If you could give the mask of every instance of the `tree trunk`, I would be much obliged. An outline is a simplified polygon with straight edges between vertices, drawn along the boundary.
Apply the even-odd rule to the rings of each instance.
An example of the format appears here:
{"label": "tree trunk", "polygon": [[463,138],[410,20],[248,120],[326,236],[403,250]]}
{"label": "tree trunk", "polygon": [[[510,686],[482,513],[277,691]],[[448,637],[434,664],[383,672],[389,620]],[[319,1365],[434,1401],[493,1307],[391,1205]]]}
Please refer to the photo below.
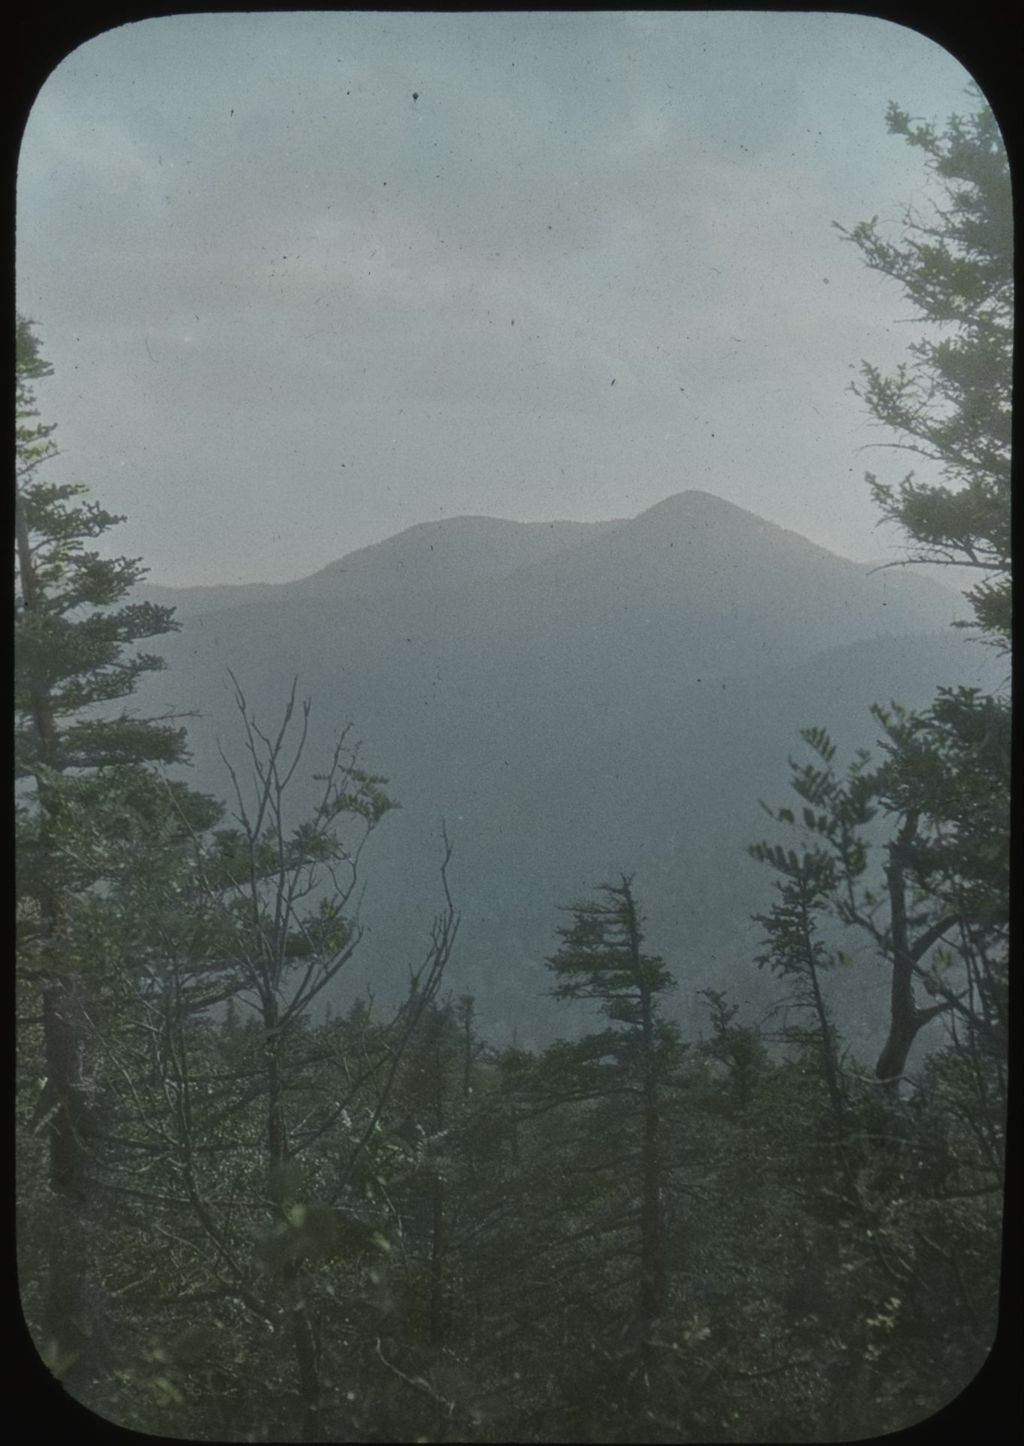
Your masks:
{"label": "tree trunk", "polygon": [[[46,871],[38,895],[45,971],[53,981],[44,989],[42,1002],[51,1201],[48,1223],[48,1256],[42,1328],[49,1363],[71,1391],[85,1374],[89,1335],[85,1319],[86,1242],[81,1223],[86,1193],[85,1165],[89,1114],[82,1087],[77,1003],[73,989],[61,976],[60,946],[65,932],[65,905],[60,883],[59,852],[55,841],[58,801],[47,778],[35,777],[40,811],[40,843]],[[42,604],[24,509],[16,486],[15,503],[16,540],[22,600],[26,612],[37,612]],[[57,728],[52,701],[46,689],[35,682],[30,687],[31,716],[40,745],[40,761],[51,770],[59,767]]]}
{"label": "tree trunk", "polygon": [[434,1172],[431,1177],[431,1243],[429,1303],[429,1338],[431,1347],[436,1350],[440,1349],[446,1334],[444,1295],[445,1283],[445,1211],[444,1182],[438,1173]]}
{"label": "tree trunk", "polygon": [[[443,1177],[435,1169],[430,1177],[431,1211],[431,1244],[429,1298],[429,1340],[433,1350],[440,1350],[446,1334],[445,1288],[446,1264],[445,1191]],[[444,1096],[444,1065],[442,1044],[443,1016],[436,1018],[433,1066],[434,1114],[434,1129],[439,1134],[445,1127]]]}
{"label": "tree trunk", "polygon": [[[307,1307],[301,1261],[288,1261],[284,1268],[284,1301],[294,1362],[301,1417],[298,1439],[304,1442],[317,1441],[320,1435],[320,1392],[318,1350],[315,1330]],[[267,1135],[268,1169],[272,1194],[276,1194],[283,1184],[285,1167],[290,1156],[283,1086],[280,1064],[280,1036],[277,1000],[271,996],[264,998],[262,1013],[265,1036],[264,1055],[268,1093],[267,1104]]]}
{"label": "tree trunk", "polygon": [[917,826],[917,815],[910,812],[897,839],[890,844],[886,876],[890,901],[892,972],[890,995],[890,1021],[887,1039],[876,1065],[876,1077],[894,1091],[904,1072],[911,1047],[920,1029],[946,1006],[941,1005],[922,1010],[916,1007],[913,988],[915,952],[910,940],[906,905],[905,850],[913,840]]}
{"label": "tree trunk", "polygon": [[287,1304],[290,1316],[290,1332],[298,1382],[298,1393],[302,1414],[299,1439],[304,1442],[314,1442],[320,1439],[320,1394],[318,1350],[314,1328],[306,1305],[301,1268],[297,1263],[289,1263],[285,1270]]}
{"label": "tree trunk", "polygon": [[641,1236],[641,1280],[640,1305],[641,1347],[644,1371],[648,1374],[651,1361],[651,1338],[655,1323],[662,1313],[664,1306],[663,1224],[660,1191],[659,1124],[658,1095],[655,1071],[653,1020],[649,995],[644,999],[644,1053]]}
{"label": "tree trunk", "polygon": [[834,1034],[821,989],[816,959],[810,933],[810,922],[805,909],[803,916],[804,941],[813,1003],[821,1041],[823,1066],[829,1098],[837,1128],[841,1131],[844,1124],[846,1098],[840,1080]]}
{"label": "tree trunk", "polygon": [[44,990],[43,1015],[49,1118],[48,1126],[51,1206],[48,1215],[48,1266],[42,1324],[43,1344],[50,1367],[73,1393],[86,1376],[89,1333],[85,1316],[87,1259],[81,1218],[87,1194],[85,1173],[86,1145],[90,1115],[82,1089],[81,1064],[74,993],[68,986],[56,984]]}
{"label": "tree trunk", "polygon": [[[79,1003],[74,985],[60,975],[60,951],[65,932],[65,907],[61,890],[56,846],[52,844],[56,804],[50,786],[40,781],[41,834],[49,872],[40,895],[40,910],[45,943],[44,966],[52,981],[43,990],[42,1005],[50,1195],[47,1272],[42,1327],[47,1359],[68,1390],[75,1394],[87,1375],[90,1338],[87,1304],[88,1245],[83,1219],[88,1196],[86,1167],[92,1114],[83,1089]],[[36,718],[44,743],[52,731],[52,718]]]}
{"label": "tree trunk", "polygon": [[643,1118],[641,1160],[641,1228],[639,1318],[641,1368],[644,1376],[649,1382],[653,1356],[652,1337],[655,1323],[664,1310],[665,1278],[662,1208],[660,1191],[659,1112],[654,1004],[650,987],[644,976],[640,950],[640,930],[632,895],[627,888],[625,896],[628,946],[638,981],[641,1012],[641,1053]]}

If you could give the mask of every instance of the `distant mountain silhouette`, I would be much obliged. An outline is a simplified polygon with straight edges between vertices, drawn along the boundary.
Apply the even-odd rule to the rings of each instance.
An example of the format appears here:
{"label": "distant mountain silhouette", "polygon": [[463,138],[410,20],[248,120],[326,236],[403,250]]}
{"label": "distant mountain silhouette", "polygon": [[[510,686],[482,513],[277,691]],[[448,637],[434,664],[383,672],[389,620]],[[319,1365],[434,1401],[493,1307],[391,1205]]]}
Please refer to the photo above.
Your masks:
{"label": "distant mountain silhouette", "polygon": [[[386,774],[403,811],[385,820],[366,857],[366,943],[351,971],[352,987],[399,988],[435,906],[442,815],[456,847],[450,876],[464,919],[450,985],[477,993],[487,1032],[539,1039],[565,1027],[566,1012],[540,997],[563,906],[622,872],[634,873],[654,946],[678,970],[680,1017],[692,1016],[695,990],[714,984],[755,1002],[766,994],[751,961],[756,934],[748,915],[767,904],[769,880],[744,851],[765,829],[759,798],[783,801],[799,726],[824,724],[844,749],[875,742],[869,705],[894,698],[922,707],[941,683],[985,680],[992,659],[948,624],[967,609],[955,592],[908,570],[870,571],[709,493],[686,490],[629,520],[528,524],[466,516],[421,524],[293,583],[244,589],[144,589],[146,595],[179,606],[183,630],[163,645],[169,671],[156,676],[147,698],[201,714],[191,726],[195,784],[224,796],[226,786],[214,739],[237,739],[228,666],[264,722],[275,721],[294,675],[314,703],[308,758],[312,772],[337,727],[351,720],[367,765]],[[884,1008],[884,981],[874,968],[851,991],[847,1026],[870,1033]]]}
{"label": "distant mountain silhouette", "polygon": [[382,542],[354,551],[301,580],[289,583],[228,585],[190,588],[146,587],[141,591],[152,601],[178,608],[183,615],[263,602],[289,601],[293,595],[327,593],[339,596],[378,596],[395,591],[406,593],[442,590],[476,581],[488,581],[618,526],[617,522],[581,523],[565,521],[531,524],[485,517],[460,516],[413,526]]}
{"label": "distant mountain silhouette", "polygon": [[415,525],[382,543],[356,551],[296,584],[304,593],[313,591],[377,596],[390,591],[415,592],[449,590],[478,582],[489,583],[518,569],[558,555],[619,525],[615,522],[590,524],[565,521],[529,524],[480,516],[462,516]]}

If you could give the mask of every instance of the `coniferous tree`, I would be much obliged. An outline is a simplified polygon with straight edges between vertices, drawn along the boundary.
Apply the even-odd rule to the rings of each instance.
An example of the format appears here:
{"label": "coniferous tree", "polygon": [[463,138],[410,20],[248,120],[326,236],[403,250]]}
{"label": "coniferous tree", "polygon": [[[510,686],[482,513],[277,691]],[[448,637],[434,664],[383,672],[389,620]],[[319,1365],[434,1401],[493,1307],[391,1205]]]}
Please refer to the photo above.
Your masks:
{"label": "coniferous tree", "polygon": [[[1009,699],[962,687],[948,687],[918,716],[894,706],[872,710],[883,729],[884,764],[872,770],[862,756],[843,785],[832,771],[831,756],[793,771],[814,856],[829,875],[822,890],[841,922],[862,928],[888,960],[891,974],[890,1028],[877,1061],[878,1077],[892,1082],[903,1073],[913,1042],[927,1021],[946,1013],[985,1037],[996,1054],[1005,1043],[1010,727]],[[929,217],[908,210],[900,242],[885,240],[875,218],[846,232],[870,267],[899,282],[928,330],[912,348],[913,361],[890,376],[865,362],[863,395],[874,418],[898,434],[894,446],[915,450],[936,464],[941,481],[919,481],[911,474],[895,487],[867,477],[884,517],[905,530],[913,560],[965,565],[984,574],[968,593],[982,637],[1004,649],[1009,644],[1011,587],[1009,450],[1012,318],[1012,211],[1006,155],[994,117],[984,105],[966,120],[953,116],[943,133],[912,120],[894,104],[888,112],[889,129],[923,151],[944,195]],[[876,813],[890,824],[880,879],[867,879],[864,825]],[[922,1009],[915,999],[915,982],[939,1002]],[[758,855],[784,869],[777,856],[762,846]],[[781,810],[776,818],[794,824],[792,810]],[[954,960],[962,972],[958,983],[949,972]]]}
{"label": "coniferous tree", "polygon": [[667,1077],[678,1053],[677,1031],[662,1017],[662,999],[676,984],[663,959],[644,953],[641,915],[630,877],[623,876],[618,884],[603,884],[599,898],[572,905],[572,923],[559,929],[561,948],[546,961],[556,982],[551,992],[556,999],[595,1003],[610,1027],[548,1052],[552,1091],[564,1090],[569,1099],[595,1101],[599,1117],[611,1101],[604,1127],[614,1124],[609,1139],[618,1135],[626,1153],[617,1162],[618,1177],[629,1179],[629,1209],[638,1236],[630,1350],[619,1364],[622,1397],[616,1408],[649,1421],[661,1362],[657,1333],[669,1301],[664,1199],[666,1167],[664,1114]]}
{"label": "coniferous tree", "polygon": [[[836,1299],[874,1301],[871,1310],[848,1317],[846,1362],[833,1365],[835,1431],[891,1429],[913,1420],[916,1408],[936,1409],[976,1370],[991,1342],[996,1316],[1007,1047],[1010,709],[1006,695],[950,685],[918,715],[892,704],[871,709],[881,728],[880,760],[861,753],[843,775],[825,729],[804,730],[815,758],[791,768],[800,807],[769,810],[778,822],[802,835],[797,851],[767,842],[753,851],[780,874],[784,905],[765,918],[771,963],[796,970],[820,994],[819,1037],[827,1037],[826,966],[849,959],[839,945],[839,929],[853,930],[888,969],[888,1022],[878,1041],[874,1090],[863,1067],[845,1068],[835,1049],[824,1053],[835,1108],[832,1147],[844,1165],[844,1217],[831,1239],[869,1240],[870,1248],[831,1271]],[[891,106],[889,129],[923,151],[944,195],[929,217],[908,210],[901,239],[888,242],[874,219],[847,232],[869,266],[900,283],[926,327],[909,363],[890,376],[865,363],[863,395],[874,418],[898,434],[893,445],[920,453],[938,470],[926,481],[911,475],[895,486],[867,477],[884,517],[903,528],[914,560],[968,566],[983,576],[967,593],[981,638],[1005,651],[1010,640],[1010,481],[1011,205],[1006,157],[994,119],[984,106],[966,120],[953,117],[942,134]],[[915,1380],[910,1358],[928,1365]]]}
{"label": "coniferous tree", "polygon": [[968,117],[953,116],[942,133],[891,103],[887,116],[889,130],[923,152],[940,195],[926,211],[906,207],[899,239],[887,239],[876,217],[844,231],[871,269],[899,283],[927,330],[911,348],[911,361],[890,374],[865,361],[861,392],[875,420],[898,435],[892,445],[918,453],[938,474],[922,480],[911,473],[894,486],[869,473],[868,482],[884,518],[898,525],[912,546],[911,560],[970,566],[984,575],[968,593],[977,623],[999,646],[1008,646],[1011,626],[1010,467],[1013,316],[1013,208],[1006,148],[991,110],[982,101]]}
{"label": "coniferous tree", "polygon": [[[388,1166],[378,1147],[401,1059],[436,994],[458,925],[442,865],[444,900],[422,961],[410,970],[410,996],[389,1026],[345,1030],[346,1056],[314,1028],[312,1010],[360,941],[353,908],[362,845],[391,804],[342,734],[319,782],[321,792],[310,817],[294,818],[288,786],[303,758],[309,709],[291,696],[280,729],[266,735],[237,693],[252,788],[226,758],[237,827],[214,829],[224,810],[162,773],[185,758],[184,732],[171,718],[139,719],[124,706],[139,680],[162,662],[138,646],[176,626],[169,610],[130,600],[144,569],[136,560],[101,556],[102,536],[120,520],[86,499],[83,487],[51,483],[44,474],[56,448],[36,414],[33,385],[49,373],[29,324],[19,322],[16,532],[16,684],[20,1057],[26,1088],[42,1077],[42,1093],[21,1109],[19,1232],[23,1301],[44,1358],[69,1389],[103,1414],[157,1430],[176,1412],[185,1434],[274,1428],[319,1440],[347,1396],[320,1368],[320,1335],[337,1314],[329,1272],[379,1258],[386,1246]],[[279,1327],[288,1350],[267,1360],[265,1332]],[[364,1305],[362,1288],[346,1295],[350,1311]],[[210,1012],[227,1009],[223,1031]]]}
{"label": "coniferous tree", "polygon": [[[18,319],[16,335],[17,378],[15,536],[15,767],[17,780],[19,981],[41,1016],[44,1090],[38,1113],[48,1142],[50,1195],[48,1276],[39,1321],[47,1361],[71,1384],[85,1373],[89,1340],[85,1284],[87,1266],[80,1212],[88,1193],[87,1160],[92,1114],[83,1077],[81,1014],[86,979],[75,909],[95,880],[62,835],[66,810],[99,807],[109,783],[115,780],[128,808],[154,798],[152,766],[184,758],[184,733],[167,720],[140,719],[124,709],[112,716],[109,707],[131,696],[140,677],[163,664],[136,645],[175,627],[170,610],[127,600],[144,570],[136,560],[105,557],[92,545],[121,520],[87,499],[84,486],[50,482],[45,474],[56,453],[52,427],[37,420],[35,384],[50,374],[30,322]],[[215,816],[213,806],[179,789],[177,803],[203,825]]]}

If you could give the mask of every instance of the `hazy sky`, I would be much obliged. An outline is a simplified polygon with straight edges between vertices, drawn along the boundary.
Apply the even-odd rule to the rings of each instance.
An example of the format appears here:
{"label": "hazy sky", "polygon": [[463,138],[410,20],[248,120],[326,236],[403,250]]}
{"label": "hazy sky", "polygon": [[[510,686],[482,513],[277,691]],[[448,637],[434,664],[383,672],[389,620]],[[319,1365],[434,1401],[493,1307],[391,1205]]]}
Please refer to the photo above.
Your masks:
{"label": "hazy sky", "polygon": [[18,309],[34,319],[55,374],[37,393],[62,449],[53,477],[86,482],[104,507],[129,514],[115,548],[145,559],[154,582],[177,584],[290,580],[416,522],[469,512],[529,520],[629,516],[686,487],[705,488],[854,558],[888,555],[862,475],[867,468],[902,476],[901,454],[858,450],[884,438],[847,388],[862,357],[893,364],[918,332],[897,286],[869,273],[833,227],[877,215],[898,225],[904,204],[928,195],[920,154],[885,132],[887,101],[936,121],[970,108],[967,71],[928,38],[880,19],[824,14],[618,12],[414,14],[360,12],[192,15],[144,21],[103,34],[69,56],[45,84],[29,120],[19,167]]}

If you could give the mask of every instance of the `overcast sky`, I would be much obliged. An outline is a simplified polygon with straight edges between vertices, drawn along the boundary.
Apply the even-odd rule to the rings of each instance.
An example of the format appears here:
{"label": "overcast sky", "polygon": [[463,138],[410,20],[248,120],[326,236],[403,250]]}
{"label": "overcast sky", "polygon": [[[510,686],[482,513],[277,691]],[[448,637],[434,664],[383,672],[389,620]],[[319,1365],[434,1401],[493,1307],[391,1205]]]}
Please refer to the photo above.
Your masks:
{"label": "overcast sky", "polygon": [[968,72],[928,38],[880,19],[831,14],[665,13],[404,14],[360,12],[192,15],[142,21],[101,35],[69,56],[45,84],[30,117],[19,165],[18,310],[34,319],[55,375],[37,389],[62,450],[52,476],[85,482],[105,508],[129,514],[115,548],[146,560],[154,583],[287,581],[417,522],[468,513],[532,520],[629,516],[684,488],[704,488],[854,558],[890,556],[894,540],[877,531],[863,471],[902,476],[901,454],[860,450],[884,439],[848,388],[861,358],[894,364],[918,332],[897,286],[869,273],[832,225],[878,216],[898,226],[904,204],[929,194],[920,154],[885,132],[887,101],[939,122],[970,109]]}

